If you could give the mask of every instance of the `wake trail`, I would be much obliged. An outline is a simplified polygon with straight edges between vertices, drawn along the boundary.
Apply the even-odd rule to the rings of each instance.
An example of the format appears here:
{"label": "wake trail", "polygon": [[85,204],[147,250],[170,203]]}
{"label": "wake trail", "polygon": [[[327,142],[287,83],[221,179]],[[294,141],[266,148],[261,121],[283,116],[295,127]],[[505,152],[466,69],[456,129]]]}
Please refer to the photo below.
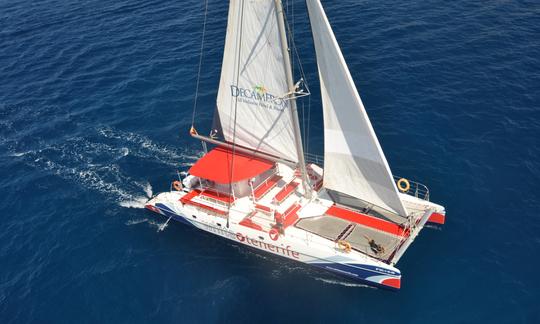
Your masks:
{"label": "wake trail", "polygon": [[102,137],[113,142],[119,142],[126,147],[131,155],[143,158],[151,159],[175,168],[182,167],[189,167],[201,156],[196,151],[188,149],[181,150],[165,145],[156,143],[145,136],[131,132],[116,130],[110,127],[101,127],[97,129],[97,133]]}
{"label": "wake trail", "polygon": [[339,280],[322,278],[318,277],[314,277],[315,280],[321,281],[328,284],[337,285],[347,287],[365,288],[376,289],[378,288],[373,287],[363,284],[348,282]]}
{"label": "wake trail", "polygon": [[149,159],[177,168],[180,166],[192,164],[198,156],[193,152],[176,150],[167,146],[157,144],[144,136],[133,133],[114,130],[113,128],[102,128],[96,130],[98,136],[78,137],[73,137],[62,142],[43,146],[35,150],[22,149],[15,151],[8,152],[9,156],[20,159],[27,165],[50,173],[67,180],[75,182],[85,188],[97,191],[103,194],[110,200],[117,202],[121,207],[130,208],[144,208],[145,204],[153,195],[153,188],[147,180],[137,179],[123,171],[120,165],[123,158],[130,155],[138,158]]}

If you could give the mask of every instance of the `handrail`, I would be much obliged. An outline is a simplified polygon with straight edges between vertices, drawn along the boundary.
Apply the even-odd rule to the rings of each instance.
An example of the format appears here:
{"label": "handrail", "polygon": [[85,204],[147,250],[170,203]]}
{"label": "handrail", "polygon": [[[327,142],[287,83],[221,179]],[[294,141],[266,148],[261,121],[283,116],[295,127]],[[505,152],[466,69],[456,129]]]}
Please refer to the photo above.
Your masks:
{"label": "handrail", "polygon": [[[408,189],[409,190],[404,191],[399,188],[399,186],[398,185],[398,190],[403,193],[424,200],[429,201],[429,190],[427,186],[421,183],[407,179],[406,178],[407,181],[410,185]],[[397,186],[397,182],[401,179],[405,179],[401,177],[394,175],[394,179]]]}

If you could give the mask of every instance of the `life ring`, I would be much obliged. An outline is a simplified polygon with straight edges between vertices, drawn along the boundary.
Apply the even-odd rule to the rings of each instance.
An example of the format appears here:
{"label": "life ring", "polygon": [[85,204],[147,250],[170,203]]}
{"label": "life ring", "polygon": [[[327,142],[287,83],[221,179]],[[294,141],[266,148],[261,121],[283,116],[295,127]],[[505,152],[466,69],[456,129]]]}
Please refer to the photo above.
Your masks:
{"label": "life ring", "polygon": [[273,229],[270,229],[269,233],[269,237],[274,241],[276,241],[279,237],[279,231],[275,228],[271,228]]}
{"label": "life ring", "polygon": [[176,180],[175,182],[174,180],[172,184],[173,188],[177,191],[181,191],[182,189],[182,183],[180,181]]}
{"label": "life ring", "polygon": [[408,180],[404,178],[400,178],[397,183],[398,189],[402,192],[408,192],[410,188],[410,184]]}
{"label": "life ring", "polygon": [[347,253],[351,252],[352,248],[350,243],[344,240],[339,240],[337,243],[339,248],[343,250]]}

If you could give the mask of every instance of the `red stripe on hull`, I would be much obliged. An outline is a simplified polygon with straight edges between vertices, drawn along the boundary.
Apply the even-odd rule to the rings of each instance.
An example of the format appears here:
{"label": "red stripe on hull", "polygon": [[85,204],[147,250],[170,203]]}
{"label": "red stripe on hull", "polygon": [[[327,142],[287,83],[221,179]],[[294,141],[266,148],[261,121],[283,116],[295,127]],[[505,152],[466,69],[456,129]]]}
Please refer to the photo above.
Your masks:
{"label": "red stripe on hull", "polygon": [[436,213],[432,213],[429,218],[428,221],[429,222],[438,224],[442,224],[441,225],[445,223],[445,216],[444,214]]}
{"label": "red stripe on hull", "polygon": [[396,289],[400,289],[400,284],[401,280],[397,278],[389,278],[384,280],[380,283],[383,285],[391,287]]}

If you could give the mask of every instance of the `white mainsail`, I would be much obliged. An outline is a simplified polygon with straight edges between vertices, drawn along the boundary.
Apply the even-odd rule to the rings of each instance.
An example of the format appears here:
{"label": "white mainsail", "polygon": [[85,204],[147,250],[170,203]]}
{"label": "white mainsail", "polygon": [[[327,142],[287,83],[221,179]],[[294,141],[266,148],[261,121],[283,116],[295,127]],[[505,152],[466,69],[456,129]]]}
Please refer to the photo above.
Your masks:
{"label": "white mainsail", "polygon": [[230,0],[227,31],[220,83],[217,99],[217,111],[225,140],[246,147],[295,162],[299,161],[295,143],[294,130],[290,110],[291,102],[286,99],[288,91],[284,59],[282,47],[278,25],[275,2],[268,0]]}
{"label": "white mainsail", "polygon": [[407,212],[400,198],[388,164],[356,88],[334,34],[321,4],[319,0],[307,0],[307,5],[311,23],[321,86],[321,93],[323,109],[325,140],[324,187],[368,202],[378,206],[397,213],[402,216],[407,216]]}

